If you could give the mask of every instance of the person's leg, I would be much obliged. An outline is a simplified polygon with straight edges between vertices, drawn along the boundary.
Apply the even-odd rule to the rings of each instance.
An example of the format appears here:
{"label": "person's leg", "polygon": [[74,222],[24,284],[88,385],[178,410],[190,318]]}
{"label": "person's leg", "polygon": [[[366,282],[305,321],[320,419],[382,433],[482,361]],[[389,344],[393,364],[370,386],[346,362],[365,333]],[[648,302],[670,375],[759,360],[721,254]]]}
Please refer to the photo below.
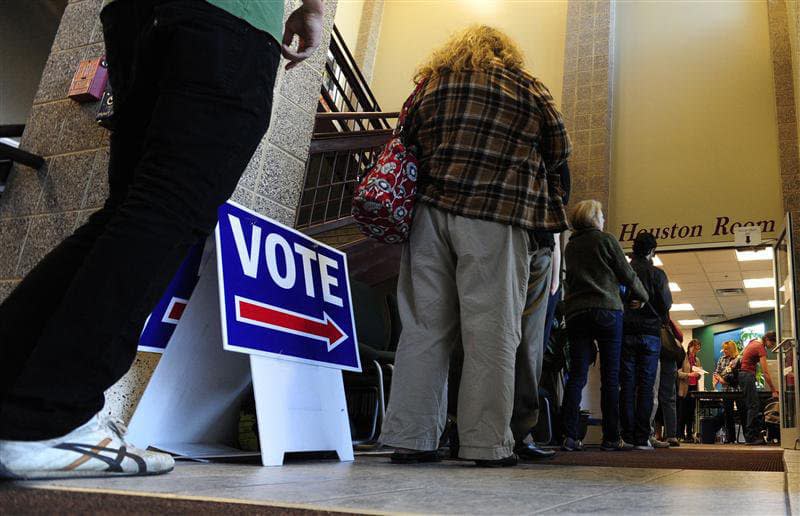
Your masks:
{"label": "person's leg", "polygon": [[538,388],[541,374],[545,343],[544,332],[550,283],[552,254],[550,249],[545,248],[538,251],[532,256],[522,323],[522,340],[517,350],[515,368],[514,402],[511,423],[511,428],[516,444],[520,445],[537,423],[539,414],[539,392]]}
{"label": "person's leg", "polygon": [[447,376],[451,351],[458,338],[459,324],[455,269],[445,213],[420,202],[416,207],[409,240],[403,247],[397,290],[402,329],[396,355],[391,395],[380,439],[384,445],[411,450],[426,451],[436,450],[446,422],[447,400]]}
{"label": "person's leg", "polygon": [[664,425],[663,439],[672,439],[676,438],[677,427],[676,400],[676,365],[674,360],[669,359],[660,360],[660,374],[658,394],[659,403],[661,407]]}
{"label": "person's leg", "polygon": [[[659,360],[657,364],[655,379],[653,387],[653,405],[650,417],[650,435],[655,438],[656,432],[656,422],[657,414],[659,414],[658,409],[660,405],[658,395],[660,386],[661,360]],[[663,424],[663,415],[660,420]],[[664,432],[662,430],[662,437]]]}
{"label": "person's leg", "polygon": [[37,346],[3,404],[0,437],[13,440],[41,440],[63,435],[89,420],[104,404],[103,392],[127,371],[135,356],[138,336],[145,319],[191,245],[214,228],[217,207],[229,197],[270,121],[271,93],[279,60],[278,46],[271,38],[223,11],[204,3],[167,3],[156,8],[156,19],[140,37],[141,60],[154,64],[159,92],[143,144],[143,151],[127,195],[80,266],[53,316],[46,322]]}
{"label": "person's leg", "polygon": [[513,456],[514,439],[509,426],[514,405],[514,375],[516,354],[522,335],[521,325],[529,274],[530,260],[536,245],[524,229],[493,222],[448,215],[449,231],[457,263],[456,270],[464,362],[458,402],[459,456],[466,459],[492,461]]}
{"label": "person's leg", "polygon": [[694,429],[696,406],[696,399],[690,394],[697,390],[697,386],[690,385],[688,388],[687,395],[683,400],[683,415],[684,425],[686,429],[686,439],[690,441],[695,441],[695,427]]}
{"label": "person's leg", "polygon": [[594,314],[594,321],[595,333],[600,353],[601,375],[601,407],[603,418],[603,441],[614,444],[620,440],[619,417],[619,378],[622,332],[622,311],[596,310]]}
{"label": "person's leg", "polygon": [[570,318],[567,322],[567,328],[569,339],[569,350],[570,359],[568,379],[564,388],[564,398],[562,406],[562,419],[566,436],[571,439],[579,440],[578,432],[582,392],[587,382],[589,364],[593,361],[596,354],[594,340],[590,332],[591,319],[586,313]]}
{"label": "person's leg", "polygon": [[556,310],[558,303],[561,299],[562,293],[560,285],[555,294],[550,294],[548,297],[543,337],[544,349],[548,346],[552,332]]}
{"label": "person's leg", "polygon": [[621,353],[619,378],[620,384],[620,422],[622,438],[627,442],[634,443],[635,419],[635,409],[638,356],[642,344],[640,335],[624,335]]}
{"label": "person's leg", "polygon": [[651,432],[651,415],[653,411],[654,399],[653,388],[658,368],[660,351],[660,337],[642,334],[637,361],[636,395],[635,406],[635,426],[633,437],[635,445],[647,445]]}
{"label": "person's leg", "polygon": [[724,400],[723,404],[724,422],[726,437],[726,441],[730,443],[735,442],[736,438],[734,419],[734,400]]}
{"label": "person's leg", "polygon": [[[61,302],[77,271],[124,197],[141,153],[141,141],[155,98],[144,91],[132,98],[127,83],[131,81],[134,64],[135,43],[142,26],[152,14],[152,2],[146,0],[139,2],[119,2],[103,11],[104,24],[114,23],[114,31],[107,34],[105,44],[110,77],[115,92],[116,108],[115,119],[125,121],[124,130],[114,130],[110,139],[109,181],[110,195],[103,208],[94,213],[87,222],[46,255],[25,277],[16,288],[0,306],[0,401],[16,381],[41,335],[43,323],[51,317]],[[126,109],[125,105],[135,103],[135,109]]]}
{"label": "person's leg", "polygon": [[743,394],[742,407],[742,425],[744,429],[745,440],[749,443],[759,441],[760,437],[760,433],[757,424],[757,419],[759,408],[759,404],[758,393],[754,374],[747,371],[739,371],[739,383]]}

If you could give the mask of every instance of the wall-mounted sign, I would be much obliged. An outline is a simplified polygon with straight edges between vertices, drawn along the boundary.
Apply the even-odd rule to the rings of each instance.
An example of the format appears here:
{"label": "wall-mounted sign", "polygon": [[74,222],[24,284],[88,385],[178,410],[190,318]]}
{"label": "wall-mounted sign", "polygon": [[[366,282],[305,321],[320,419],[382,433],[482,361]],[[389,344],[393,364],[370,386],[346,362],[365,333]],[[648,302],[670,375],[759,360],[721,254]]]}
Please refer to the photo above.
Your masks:
{"label": "wall-mounted sign", "polygon": [[775,220],[742,221],[734,220],[726,216],[717,216],[712,224],[693,224],[693,225],[677,223],[670,225],[651,227],[647,225],[636,223],[624,223],[620,225],[618,236],[620,243],[633,242],[637,235],[641,233],[651,233],[657,240],[662,241],[696,239],[700,240],[710,236],[718,239],[722,237],[734,241],[738,229],[751,227],[762,233],[776,233],[776,224]]}

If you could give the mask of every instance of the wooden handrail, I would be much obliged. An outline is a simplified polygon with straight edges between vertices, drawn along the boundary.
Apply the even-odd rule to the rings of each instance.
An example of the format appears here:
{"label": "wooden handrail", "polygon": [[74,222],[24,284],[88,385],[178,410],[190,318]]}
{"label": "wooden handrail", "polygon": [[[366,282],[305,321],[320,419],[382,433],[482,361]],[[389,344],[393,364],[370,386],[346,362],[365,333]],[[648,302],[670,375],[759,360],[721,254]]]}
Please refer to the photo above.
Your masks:
{"label": "wooden handrail", "polygon": [[380,107],[359,67],[356,62],[337,27],[334,24],[333,28],[334,38],[337,45],[348,59],[348,62],[352,64],[352,70],[358,79],[359,89],[363,89],[362,93],[367,96],[371,104],[371,108],[375,111],[380,111]]}
{"label": "wooden handrail", "polygon": [[39,170],[44,164],[44,160],[42,157],[0,142],[0,159],[5,158],[9,159],[13,161]]}
{"label": "wooden handrail", "polygon": [[400,112],[325,112],[316,114],[317,120],[354,120],[358,119],[362,120],[383,119],[394,119],[399,117]]}
{"label": "wooden handrail", "polygon": [[391,136],[393,130],[389,129],[383,129],[379,130],[357,131],[346,133],[322,133],[314,136],[310,145],[310,153],[315,154],[327,152],[338,152],[370,149],[379,147],[385,144]]}

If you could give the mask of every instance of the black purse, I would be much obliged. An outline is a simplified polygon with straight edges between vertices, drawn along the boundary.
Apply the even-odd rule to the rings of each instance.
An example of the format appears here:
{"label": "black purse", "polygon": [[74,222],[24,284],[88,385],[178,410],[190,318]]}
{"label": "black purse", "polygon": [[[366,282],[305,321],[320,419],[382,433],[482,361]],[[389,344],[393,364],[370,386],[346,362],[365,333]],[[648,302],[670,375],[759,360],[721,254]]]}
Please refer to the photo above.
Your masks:
{"label": "black purse", "polygon": [[733,388],[738,388],[739,384],[739,372],[741,369],[741,355],[732,361],[723,371],[721,376],[725,383],[729,386]]}

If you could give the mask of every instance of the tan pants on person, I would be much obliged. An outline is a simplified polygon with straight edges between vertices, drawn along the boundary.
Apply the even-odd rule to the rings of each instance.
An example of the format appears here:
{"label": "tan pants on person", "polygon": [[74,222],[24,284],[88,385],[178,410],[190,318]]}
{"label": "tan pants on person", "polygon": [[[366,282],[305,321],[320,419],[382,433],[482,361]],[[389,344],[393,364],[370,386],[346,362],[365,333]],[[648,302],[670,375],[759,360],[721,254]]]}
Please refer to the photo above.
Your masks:
{"label": "tan pants on person", "polygon": [[539,387],[543,364],[544,349],[547,344],[544,340],[545,322],[550,292],[553,250],[542,246],[532,256],[522,323],[522,340],[517,351],[515,370],[515,401],[510,425],[516,442],[521,443],[529,434],[538,421],[540,408],[539,403]]}
{"label": "tan pants on person", "polygon": [[447,378],[451,351],[460,337],[464,348],[464,363],[459,395],[458,425],[461,457],[474,460],[499,459],[513,454],[514,440],[509,426],[514,400],[514,379],[516,351],[521,339],[521,323],[526,294],[530,257],[536,246],[526,230],[512,226],[453,215],[420,202],[416,207],[410,239],[403,247],[398,284],[398,304],[403,328],[398,346],[390,400],[380,442],[389,446],[419,450],[436,450],[445,425],[447,412]]}

